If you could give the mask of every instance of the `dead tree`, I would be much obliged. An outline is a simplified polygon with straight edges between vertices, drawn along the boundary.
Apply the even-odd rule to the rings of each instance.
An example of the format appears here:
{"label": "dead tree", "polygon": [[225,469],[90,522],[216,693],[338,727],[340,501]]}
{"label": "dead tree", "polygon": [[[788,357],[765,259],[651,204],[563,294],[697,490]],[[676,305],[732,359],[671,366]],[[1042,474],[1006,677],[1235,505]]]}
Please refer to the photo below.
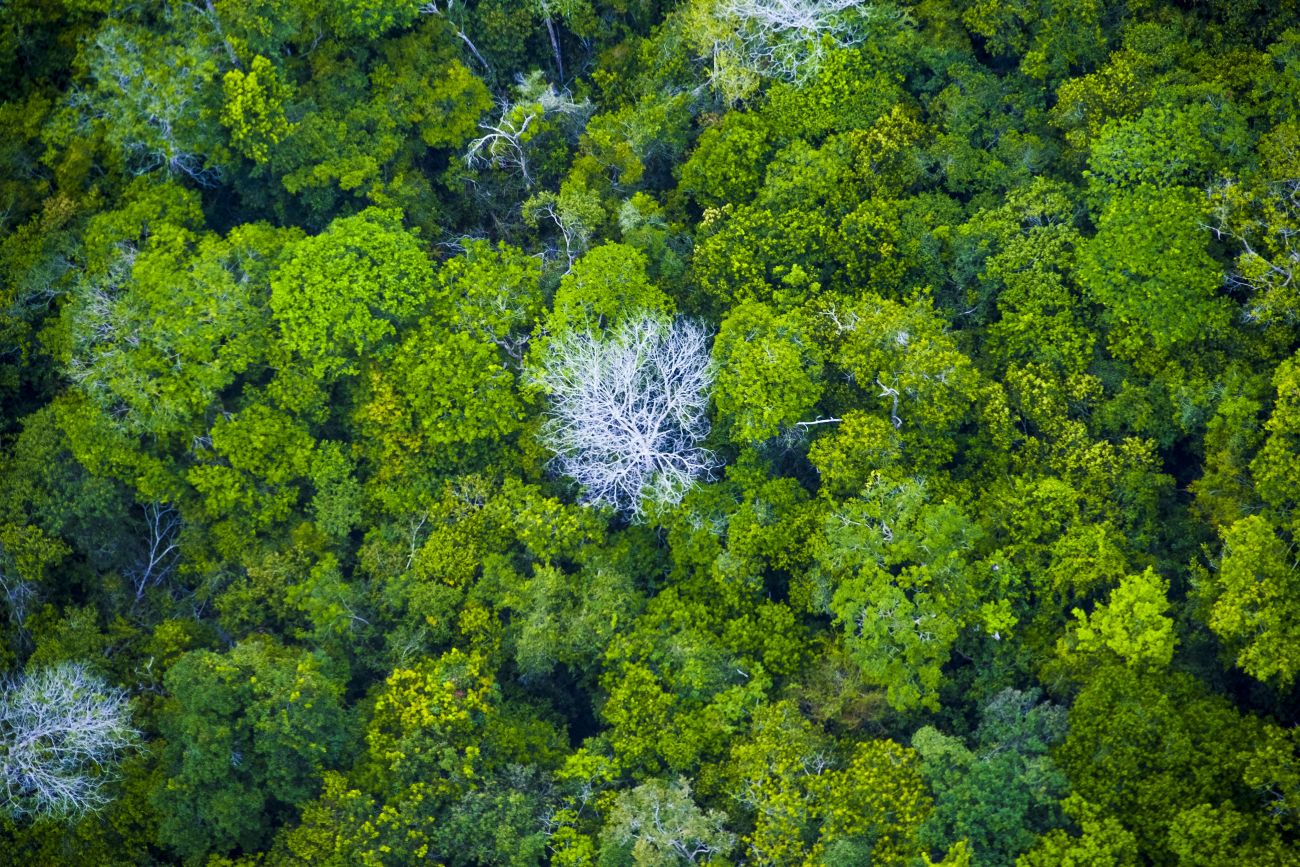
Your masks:
{"label": "dead tree", "polygon": [[27,674],[5,685],[0,701],[0,776],[6,812],[14,816],[42,816],[71,819],[102,808],[110,801],[107,786],[123,753],[135,745],[139,734],[130,726],[128,698],[124,691],[112,687],[79,663],[63,663]]}
{"label": "dead tree", "polygon": [[697,479],[710,477],[719,464],[714,454],[700,444],[709,431],[707,412],[714,373],[709,351],[709,335],[703,327],[683,318],[669,323],[646,313],[628,321],[610,336],[584,332],[564,334],[551,339],[542,370],[532,377],[549,395],[550,418],[542,430],[543,442],[556,453],[555,467],[581,485],[585,502],[611,506],[638,519],[647,504],[675,505]]}

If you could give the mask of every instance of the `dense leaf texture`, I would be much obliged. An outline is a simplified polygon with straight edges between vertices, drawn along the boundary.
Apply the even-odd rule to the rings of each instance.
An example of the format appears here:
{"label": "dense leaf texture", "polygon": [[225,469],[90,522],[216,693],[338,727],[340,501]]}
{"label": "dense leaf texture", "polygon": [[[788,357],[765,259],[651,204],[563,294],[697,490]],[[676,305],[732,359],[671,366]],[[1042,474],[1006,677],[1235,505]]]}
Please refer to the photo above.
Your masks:
{"label": "dense leaf texture", "polygon": [[157,0],[4,0],[0,19],[0,862],[44,866],[172,864],[212,867],[639,867],[927,867],[1292,867],[1300,848],[1300,0]]}

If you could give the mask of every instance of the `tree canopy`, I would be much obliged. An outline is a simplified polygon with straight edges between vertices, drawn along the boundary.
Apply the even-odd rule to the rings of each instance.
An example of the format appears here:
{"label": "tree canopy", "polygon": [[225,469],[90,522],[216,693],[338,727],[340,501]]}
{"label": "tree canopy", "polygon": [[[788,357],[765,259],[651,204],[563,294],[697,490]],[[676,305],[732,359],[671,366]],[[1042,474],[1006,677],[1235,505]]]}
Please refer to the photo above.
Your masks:
{"label": "tree canopy", "polygon": [[0,12],[0,862],[36,865],[620,867],[624,865],[1289,867],[1300,854],[1300,0],[157,0],[7,0]]}

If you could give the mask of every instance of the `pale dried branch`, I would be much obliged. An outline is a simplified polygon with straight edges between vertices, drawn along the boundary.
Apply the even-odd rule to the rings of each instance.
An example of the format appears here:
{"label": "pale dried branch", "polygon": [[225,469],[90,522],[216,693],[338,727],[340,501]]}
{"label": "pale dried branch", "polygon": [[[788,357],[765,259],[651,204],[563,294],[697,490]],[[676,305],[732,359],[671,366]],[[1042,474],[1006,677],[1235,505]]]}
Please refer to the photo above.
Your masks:
{"label": "pale dried branch", "polygon": [[676,504],[697,479],[710,477],[719,464],[714,454],[699,445],[709,431],[707,412],[714,372],[709,353],[709,336],[703,327],[683,318],[668,324],[647,314],[626,323],[610,337],[584,332],[553,337],[543,369],[533,377],[550,395],[550,418],[542,431],[544,443],[556,453],[555,467],[583,487],[586,502],[608,505],[640,518],[647,503]]}
{"label": "pale dried branch", "polygon": [[139,735],[130,725],[127,693],[111,686],[78,663],[62,663],[27,675],[7,684],[0,700],[0,783],[3,787],[4,807],[10,814],[72,818],[103,808],[110,800],[107,784],[114,778],[114,770],[121,755],[135,744]]}

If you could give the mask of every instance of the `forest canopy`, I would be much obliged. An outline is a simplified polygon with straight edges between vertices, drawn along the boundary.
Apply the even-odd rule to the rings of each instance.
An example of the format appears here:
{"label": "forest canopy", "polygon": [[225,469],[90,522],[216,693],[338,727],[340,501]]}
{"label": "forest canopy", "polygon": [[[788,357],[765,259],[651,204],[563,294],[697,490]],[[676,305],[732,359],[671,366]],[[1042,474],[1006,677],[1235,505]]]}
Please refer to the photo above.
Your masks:
{"label": "forest canopy", "polygon": [[7,0],[0,16],[0,862],[26,865],[667,867],[680,864],[927,867],[1288,867],[1300,857],[1300,1],[1275,0]]}

